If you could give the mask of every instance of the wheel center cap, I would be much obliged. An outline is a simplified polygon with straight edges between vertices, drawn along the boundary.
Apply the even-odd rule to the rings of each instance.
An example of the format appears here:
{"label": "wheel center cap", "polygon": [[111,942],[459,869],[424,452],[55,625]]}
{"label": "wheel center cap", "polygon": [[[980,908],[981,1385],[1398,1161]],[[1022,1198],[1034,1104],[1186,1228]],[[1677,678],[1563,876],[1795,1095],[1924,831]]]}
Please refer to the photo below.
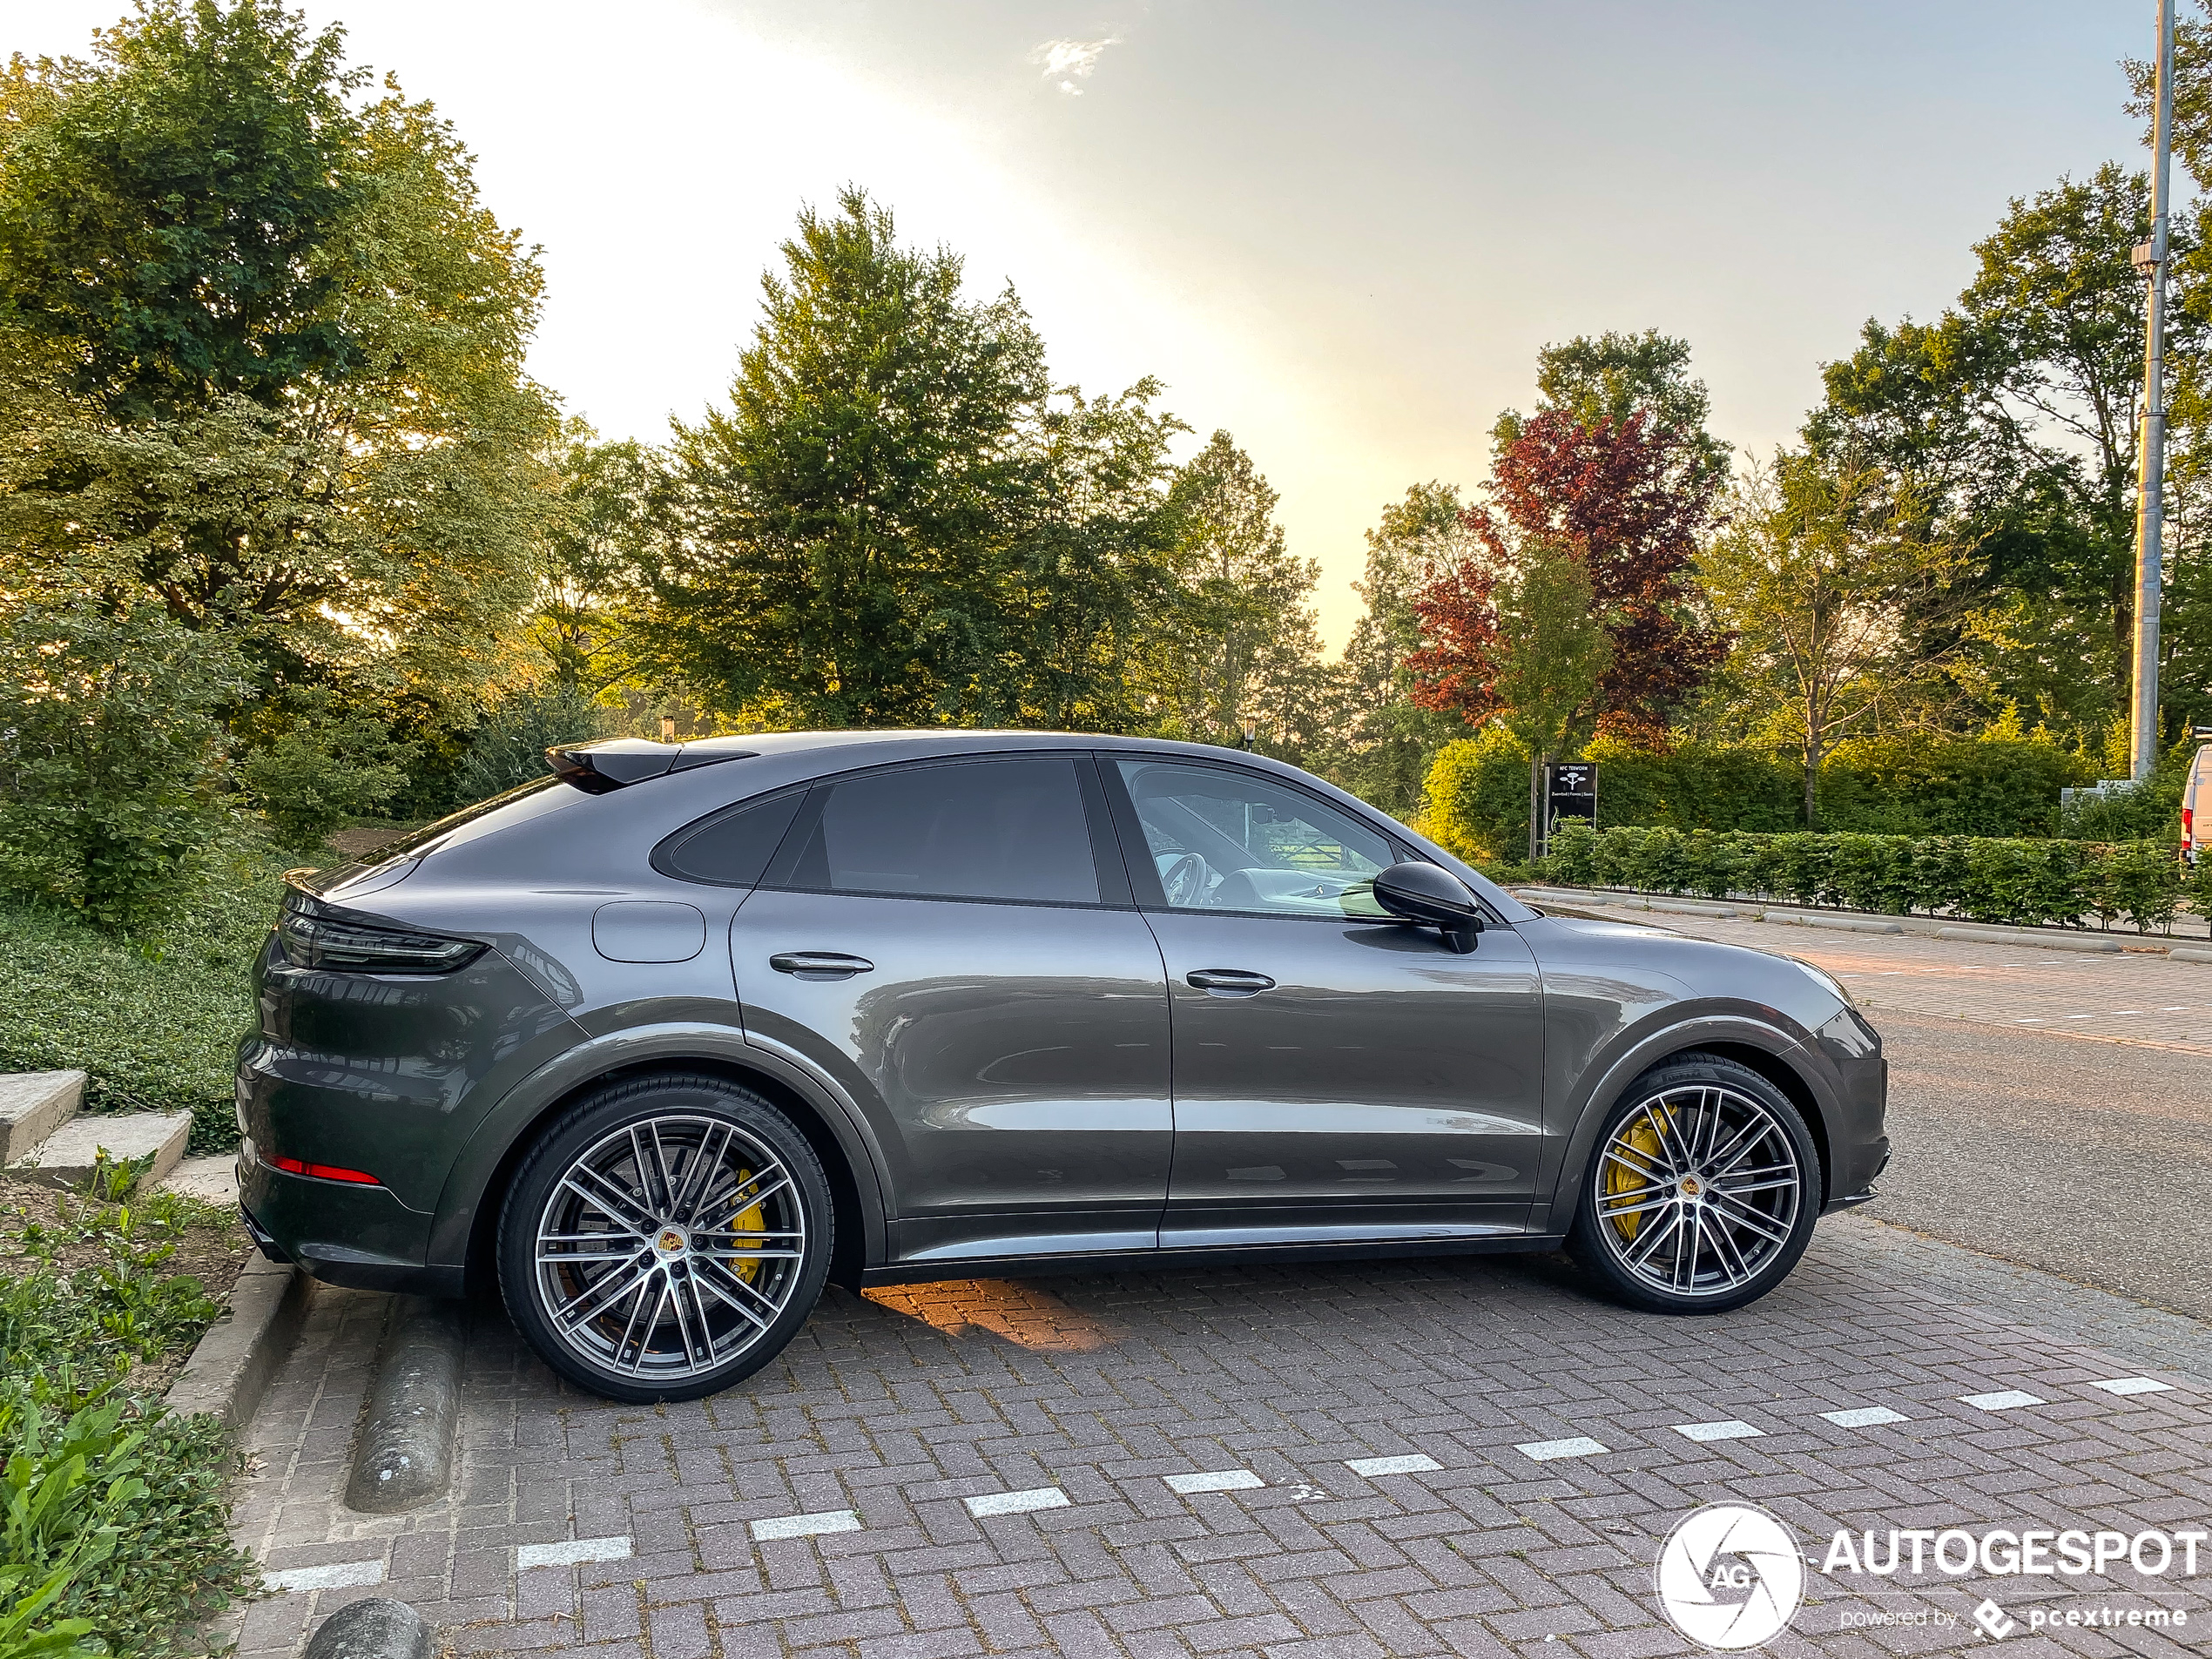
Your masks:
{"label": "wheel center cap", "polygon": [[673,1227],[666,1227],[660,1231],[655,1241],[655,1248],[661,1256],[667,1258],[680,1256],[686,1251],[688,1241],[682,1231]]}
{"label": "wheel center cap", "polygon": [[1697,1177],[1683,1177],[1680,1183],[1680,1191],[1684,1197],[1695,1198],[1702,1195],[1704,1190],[1703,1184]]}

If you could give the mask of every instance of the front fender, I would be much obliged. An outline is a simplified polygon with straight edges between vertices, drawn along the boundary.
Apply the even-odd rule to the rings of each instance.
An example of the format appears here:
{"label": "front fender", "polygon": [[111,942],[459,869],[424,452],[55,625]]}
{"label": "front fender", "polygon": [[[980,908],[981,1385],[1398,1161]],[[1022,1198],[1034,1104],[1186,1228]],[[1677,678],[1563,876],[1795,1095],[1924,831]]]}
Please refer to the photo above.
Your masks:
{"label": "front fender", "polygon": [[[1826,1062],[1796,1035],[1761,1020],[1740,1014],[1717,1013],[1667,1022],[1628,1036],[1586,1065],[1570,1085],[1560,1116],[1567,1132],[1556,1141],[1561,1153],[1541,1197],[1549,1211],[1531,1219],[1536,1231],[1563,1235],[1572,1224],[1578,1203],[1579,1177],[1594,1152],[1601,1123],[1637,1077],[1669,1056],[1699,1049],[1750,1049],[1772,1058],[1801,1084],[1820,1121],[1814,1126],[1826,1146],[1836,1146],[1841,1125],[1839,1085]],[[1824,1183],[1833,1183],[1833,1167],[1823,1170]]]}
{"label": "front fender", "polygon": [[856,1104],[833,1083],[784,1057],[747,1042],[743,1032],[729,1026],[666,1022],[637,1026],[587,1040],[568,1050],[516,1084],[481,1122],[455,1158],[438,1202],[430,1233],[429,1258],[433,1264],[465,1267],[481,1211],[509,1155],[558,1103],[608,1076],[655,1064],[707,1063],[758,1073],[792,1091],[818,1115],[837,1143],[858,1190],[866,1266],[879,1265],[886,1258],[885,1199],[888,1189],[881,1149]]}

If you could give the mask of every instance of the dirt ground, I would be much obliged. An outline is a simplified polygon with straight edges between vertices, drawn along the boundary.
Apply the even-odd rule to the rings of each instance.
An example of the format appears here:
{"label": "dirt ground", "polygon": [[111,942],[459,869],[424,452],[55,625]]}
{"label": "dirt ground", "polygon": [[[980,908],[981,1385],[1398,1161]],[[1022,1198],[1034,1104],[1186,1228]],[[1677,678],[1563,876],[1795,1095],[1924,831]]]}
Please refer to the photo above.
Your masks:
{"label": "dirt ground", "polygon": [[[71,1238],[91,1206],[82,1196],[44,1186],[11,1181],[0,1187],[0,1276],[15,1276],[31,1271],[73,1271],[106,1259],[107,1249],[101,1238]],[[175,1251],[160,1266],[164,1274],[197,1278],[212,1300],[226,1308],[233,1286],[254,1250],[236,1217],[204,1204],[198,1209],[200,1218],[171,1239]],[[142,1362],[132,1373],[132,1392],[159,1395],[190,1357],[191,1344],[158,1362]],[[20,1242],[23,1232],[34,1224],[67,1238],[50,1261],[25,1251]],[[152,1241],[151,1234],[140,1233],[141,1244]]]}

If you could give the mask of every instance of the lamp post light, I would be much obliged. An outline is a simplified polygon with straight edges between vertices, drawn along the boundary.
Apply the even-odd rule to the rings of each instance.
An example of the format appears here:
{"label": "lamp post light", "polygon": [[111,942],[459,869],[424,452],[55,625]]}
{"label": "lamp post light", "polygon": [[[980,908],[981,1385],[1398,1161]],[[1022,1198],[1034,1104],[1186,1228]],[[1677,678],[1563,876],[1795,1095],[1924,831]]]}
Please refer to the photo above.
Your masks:
{"label": "lamp post light", "polygon": [[672,715],[664,713],[659,718],[659,731],[662,742],[670,741],[675,739],[677,730],[677,722]]}
{"label": "lamp post light", "polygon": [[1246,713],[1242,717],[1242,748],[1248,752],[1255,749],[1257,724],[1256,715]]}

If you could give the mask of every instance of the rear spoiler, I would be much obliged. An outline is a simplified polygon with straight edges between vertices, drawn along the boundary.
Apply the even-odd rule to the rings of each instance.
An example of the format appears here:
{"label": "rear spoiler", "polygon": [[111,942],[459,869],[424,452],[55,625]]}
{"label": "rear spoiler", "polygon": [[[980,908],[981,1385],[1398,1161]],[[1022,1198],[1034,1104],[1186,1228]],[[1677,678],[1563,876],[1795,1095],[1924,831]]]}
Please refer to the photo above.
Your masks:
{"label": "rear spoiler", "polygon": [[545,751],[549,766],[562,781],[590,794],[602,794],[639,782],[725,760],[753,757],[759,752],[720,746],[727,739],[712,739],[678,745],[637,738],[619,738],[589,744],[556,745]]}

